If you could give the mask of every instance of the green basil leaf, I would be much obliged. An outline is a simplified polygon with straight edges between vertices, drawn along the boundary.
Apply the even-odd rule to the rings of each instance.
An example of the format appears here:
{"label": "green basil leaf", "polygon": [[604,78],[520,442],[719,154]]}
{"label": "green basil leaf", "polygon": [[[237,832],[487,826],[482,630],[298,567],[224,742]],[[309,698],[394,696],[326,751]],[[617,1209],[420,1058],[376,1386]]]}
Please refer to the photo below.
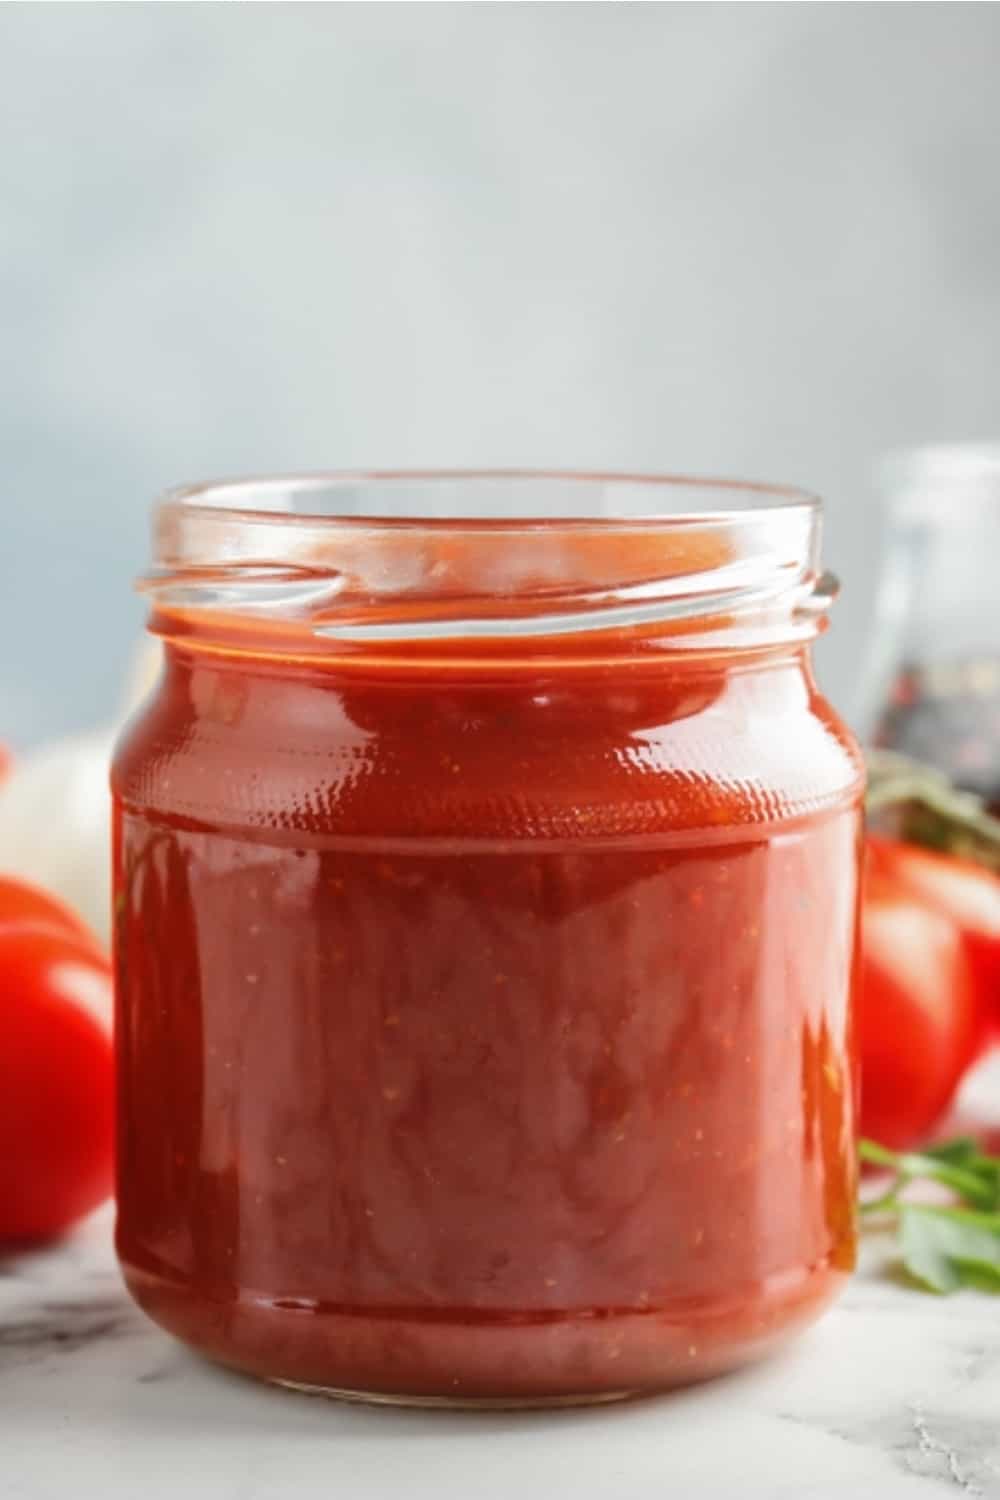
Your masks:
{"label": "green basil leaf", "polygon": [[[965,1285],[1000,1294],[1000,1158],[984,1153],[971,1138],[958,1138],[927,1147],[919,1152],[896,1152],[870,1141],[862,1140],[859,1149],[862,1160],[890,1170],[892,1179],[880,1196],[861,1204],[862,1211],[884,1220],[887,1215],[895,1218],[903,1267],[913,1281],[926,1290],[945,1295]],[[958,1201],[949,1206],[908,1201],[904,1195],[909,1184],[926,1179],[949,1189]]]}
{"label": "green basil leaf", "polygon": [[866,1140],[859,1143],[862,1160],[894,1170],[905,1182],[920,1179],[933,1180],[949,1188],[973,1208],[988,1212],[1000,1209],[1000,1160],[982,1154],[973,1140],[961,1138],[916,1152],[895,1153]]}
{"label": "green basil leaf", "polygon": [[899,1243],[904,1268],[911,1278],[928,1290],[942,1295],[958,1290],[961,1284],[961,1276],[953,1264],[947,1249],[940,1244],[941,1237],[933,1224],[911,1206],[905,1206],[900,1210]]}
{"label": "green basil leaf", "polygon": [[927,1205],[903,1204],[900,1210],[899,1242],[905,1269],[920,1285],[940,1294],[948,1294],[964,1284],[1000,1292],[1000,1215],[977,1214],[955,1209],[943,1209]]}
{"label": "green basil leaf", "polygon": [[920,1155],[954,1165],[963,1166],[975,1161],[980,1157],[979,1147],[972,1137],[957,1137],[950,1140],[922,1147]]}
{"label": "green basil leaf", "polygon": [[959,1165],[925,1155],[908,1153],[899,1158],[899,1168],[904,1177],[910,1180],[921,1178],[936,1181],[951,1189],[974,1208],[988,1212],[1000,1206],[1000,1181],[995,1164],[988,1159],[968,1160]]}

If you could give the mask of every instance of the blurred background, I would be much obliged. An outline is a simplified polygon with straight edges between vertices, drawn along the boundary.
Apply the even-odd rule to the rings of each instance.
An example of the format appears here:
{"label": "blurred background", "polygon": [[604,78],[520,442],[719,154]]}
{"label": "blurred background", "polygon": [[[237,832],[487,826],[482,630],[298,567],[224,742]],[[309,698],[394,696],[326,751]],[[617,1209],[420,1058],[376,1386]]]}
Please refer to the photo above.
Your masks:
{"label": "blurred background", "polygon": [[702,472],[804,483],[828,500],[827,557],[846,585],[820,664],[830,694],[848,708],[868,639],[882,533],[870,472],[882,451],[916,442],[988,437],[997,432],[1000,361],[1000,7],[970,4],[5,5],[0,12],[0,364],[2,444],[0,737],[19,748],[113,714],[142,623],[129,582],[146,561],[148,504],[161,488],[181,480],[260,470],[382,465],[552,465]]}

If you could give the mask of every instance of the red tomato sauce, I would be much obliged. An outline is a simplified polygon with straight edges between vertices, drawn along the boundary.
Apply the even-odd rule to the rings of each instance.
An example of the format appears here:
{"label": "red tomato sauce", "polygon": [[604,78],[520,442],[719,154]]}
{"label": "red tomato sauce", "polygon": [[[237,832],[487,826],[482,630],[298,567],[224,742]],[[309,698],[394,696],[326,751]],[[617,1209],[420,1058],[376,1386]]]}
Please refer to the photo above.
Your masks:
{"label": "red tomato sauce", "polygon": [[860,779],[856,750],[813,686],[802,648],[736,656],[692,654],[509,664],[502,655],[304,660],[229,647],[210,652],[174,624],[163,686],[120,747],[114,776],[120,1100],[118,1248],[132,1294],[166,1328],[213,1358],[268,1378],[343,1391],[462,1402],[596,1399],[698,1379],[757,1354],[824,1307],[855,1260],[854,1092],[850,1008],[855,943]]}

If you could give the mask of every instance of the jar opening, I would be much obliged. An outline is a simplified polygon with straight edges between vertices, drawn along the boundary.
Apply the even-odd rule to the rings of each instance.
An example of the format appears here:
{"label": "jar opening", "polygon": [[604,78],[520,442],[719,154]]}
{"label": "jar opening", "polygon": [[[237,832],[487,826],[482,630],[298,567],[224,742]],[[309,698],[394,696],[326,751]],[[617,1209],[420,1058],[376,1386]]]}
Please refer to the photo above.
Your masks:
{"label": "jar opening", "polygon": [[820,505],[816,498],[794,487],[738,480],[649,474],[531,470],[405,470],[305,474],[216,481],[177,488],[164,496],[159,509],[181,509],[187,514],[222,511],[256,521],[445,525],[469,521],[493,527],[560,520],[577,524],[684,522],[726,518],[734,513],[812,511]]}
{"label": "jar opening", "polygon": [[139,583],[154,603],[153,628],[164,634],[210,634],[219,626],[256,633],[250,649],[268,650],[264,637],[280,636],[282,654],[292,649],[291,636],[308,655],[391,644],[409,651],[423,642],[448,649],[486,638],[499,643],[603,635],[606,642],[679,647],[747,646],[814,635],[833,593],[818,573],[820,502],[799,490],[748,483],[644,475],[511,471],[424,472],[327,474],[219,482],[170,492],[155,513],[155,568]]}
{"label": "jar opening", "polygon": [[1000,517],[1000,443],[957,443],[924,446],[888,454],[881,462],[876,473],[878,485],[894,519],[911,521],[918,525],[952,529],[958,527],[977,528],[989,523],[995,528]]}

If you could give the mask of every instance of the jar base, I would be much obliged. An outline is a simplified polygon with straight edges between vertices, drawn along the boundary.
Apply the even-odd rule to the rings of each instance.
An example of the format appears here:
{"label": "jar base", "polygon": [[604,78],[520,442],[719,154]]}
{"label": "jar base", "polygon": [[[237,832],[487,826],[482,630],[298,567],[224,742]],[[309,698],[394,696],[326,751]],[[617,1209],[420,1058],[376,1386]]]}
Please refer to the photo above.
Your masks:
{"label": "jar base", "polygon": [[844,1283],[846,1271],[827,1265],[799,1270],[692,1309],[691,1305],[629,1313],[565,1315],[545,1320],[445,1319],[400,1313],[389,1316],[362,1309],[290,1309],[274,1299],[248,1294],[218,1301],[192,1285],[178,1284],[124,1261],[125,1282],[140,1307],[170,1333],[212,1361],[276,1386],[329,1398],[380,1405],[483,1410],[551,1408],[604,1404],[698,1383],[765,1356],[818,1316]]}
{"label": "jar base", "polygon": [[413,1395],[345,1389],[312,1384],[281,1378],[268,1378],[265,1383],[299,1394],[356,1404],[392,1407],[468,1411],[544,1410],[612,1404],[636,1398],[645,1393],[635,1390],[625,1390],[531,1397],[468,1397],[440,1395]]}

